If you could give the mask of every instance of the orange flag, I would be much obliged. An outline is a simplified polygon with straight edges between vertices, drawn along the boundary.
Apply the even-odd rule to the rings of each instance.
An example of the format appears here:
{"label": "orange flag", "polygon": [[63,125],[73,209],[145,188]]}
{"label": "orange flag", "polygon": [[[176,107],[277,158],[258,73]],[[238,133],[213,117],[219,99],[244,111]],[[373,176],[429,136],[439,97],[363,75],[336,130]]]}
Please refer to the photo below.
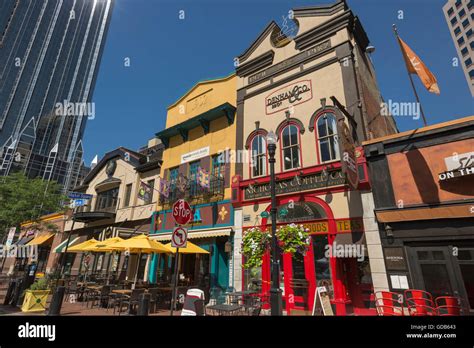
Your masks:
{"label": "orange flag", "polygon": [[429,92],[439,95],[440,93],[436,78],[433,74],[407,44],[399,37],[398,38],[409,73],[413,74],[417,74],[424,85]]}

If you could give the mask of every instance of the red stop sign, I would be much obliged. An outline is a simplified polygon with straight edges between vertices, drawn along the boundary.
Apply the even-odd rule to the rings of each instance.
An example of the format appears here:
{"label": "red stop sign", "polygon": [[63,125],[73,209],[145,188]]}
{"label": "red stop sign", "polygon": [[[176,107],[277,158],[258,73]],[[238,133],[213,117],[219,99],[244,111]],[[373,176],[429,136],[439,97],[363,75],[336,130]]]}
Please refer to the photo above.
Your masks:
{"label": "red stop sign", "polygon": [[191,220],[192,216],[192,210],[189,204],[185,200],[181,199],[178,199],[173,205],[172,211],[172,215],[176,222],[177,223],[181,225],[185,225],[186,224]]}

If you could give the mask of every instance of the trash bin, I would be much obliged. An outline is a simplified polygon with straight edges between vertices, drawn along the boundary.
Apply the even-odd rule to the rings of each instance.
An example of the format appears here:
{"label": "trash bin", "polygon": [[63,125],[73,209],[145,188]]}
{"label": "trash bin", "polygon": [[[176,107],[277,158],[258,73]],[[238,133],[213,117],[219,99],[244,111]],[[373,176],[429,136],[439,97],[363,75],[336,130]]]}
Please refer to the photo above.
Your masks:
{"label": "trash bin", "polygon": [[186,294],[183,308],[181,312],[181,316],[204,316],[204,302],[205,298],[204,295],[204,291],[197,289],[189,289]]}

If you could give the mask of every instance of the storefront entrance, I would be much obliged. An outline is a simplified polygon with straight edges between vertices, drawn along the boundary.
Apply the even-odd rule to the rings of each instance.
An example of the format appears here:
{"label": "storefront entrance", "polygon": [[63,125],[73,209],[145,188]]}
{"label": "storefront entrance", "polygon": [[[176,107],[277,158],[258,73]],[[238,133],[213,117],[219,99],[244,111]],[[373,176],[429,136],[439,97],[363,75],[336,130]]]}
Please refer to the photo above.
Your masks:
{"label": "storefront entrance", "polygon": [[[317,287],[325,287],[331,300],[334,314],[338,315],[357,314],[374,314],[369,300],[373,290],[368,259],[365,254],[359,261],[356,257],[349,257],[342,255],[330,254],[330,249],[333,245],[341,229],[336,220],[332,218],[332,213],[329,208],[310,201],[286,203],[282,201],[277,211],[285,210],[292,211],[288,204],[293,204],[294,211],[282,218],[278,215],[277,226],[292,223],[301,224],[310,231],[310,245],[305,255],[297,254],[285,254],[280,257],[280,286],[283,296],[283,306],[288,314],[312,314]],[[247,289],[258,290],[264,295],[269,295],[271,284],[270,266],[271,261],[269,252],[264,257],[260,272],[255,270],[246,270],[244,275]],[[270,218],[263,218],[261,228],[271,229]],[[343,234],[353,235],[347,232]]]}
{"label": "storefront entrance", "polygon": [[422,289],[431,293],[434,298],[441,296],[454,296],[459,297],[463,300],[465,308],[474,313],[474,247],[464,247],[449,245],[442,246],[411,246],[407,247],[414,286],[413,288]]}

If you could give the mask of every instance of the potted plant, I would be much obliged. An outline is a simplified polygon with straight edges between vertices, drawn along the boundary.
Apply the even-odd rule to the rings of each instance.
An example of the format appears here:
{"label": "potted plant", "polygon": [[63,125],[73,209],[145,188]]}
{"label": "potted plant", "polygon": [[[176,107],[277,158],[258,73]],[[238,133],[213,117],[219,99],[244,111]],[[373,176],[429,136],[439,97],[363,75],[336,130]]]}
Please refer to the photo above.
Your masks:
{"label": "potted plant", "polygon": [[45,311],[46,307],[46,301],[50,293],[48,285],[48,281],[45,277],[37,280],[31,285],[29,289],[25,291],[25,295],[23,303],[21,310],[24,312]]}

